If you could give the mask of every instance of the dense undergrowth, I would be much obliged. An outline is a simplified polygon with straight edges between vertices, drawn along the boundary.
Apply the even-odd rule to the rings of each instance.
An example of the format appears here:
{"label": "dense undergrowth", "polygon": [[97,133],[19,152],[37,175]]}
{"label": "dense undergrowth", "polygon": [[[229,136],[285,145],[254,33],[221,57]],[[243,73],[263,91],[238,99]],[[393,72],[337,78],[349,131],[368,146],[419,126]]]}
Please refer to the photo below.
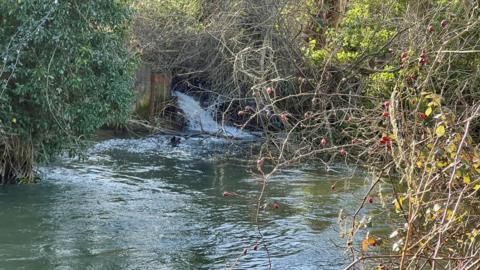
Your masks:
{"label": "dense undergrowth", "polygon": [[[270,177],[279,169],[299,162],[315,160],[326,167],[340,159],[362,166],[373,173],[371,187],[355,213],[342,213],[340,217],[346,248],[352,255],[351,268],[406,269],[477,269],[480,264],[479,250],[480,168],[479,136],[480,120],[480,74],[479,15],[478,4],[473,1],[394,1],[364,0],[342,1],[246,1],[215,1],[209,5],[202,1],[162,1],[168,8],[154,8],[158,2],[147,1],[140,5],[141,15],[136,22],[136,39],[142,46],[144,58],[157,65],[158,69],[181,77],[188,83],[192,77],[204,81],[203,85],[191,85],[191,89],[202,92],[209,91],[211,102],[217,102],[223,111],[220,120],[262,130],[268,140],[263,146],[257,163],[264,190]],[[390,239],[370,234],[375,217],[359,216],[372,203],[382,204],[391,223]],[[276,166],[272,171],[264,172],[263,162],[271,162]],[[357,233],[366,236],[362,242],[355,241]],[[262,190],[259,200],[259,207],[265,198]]]}

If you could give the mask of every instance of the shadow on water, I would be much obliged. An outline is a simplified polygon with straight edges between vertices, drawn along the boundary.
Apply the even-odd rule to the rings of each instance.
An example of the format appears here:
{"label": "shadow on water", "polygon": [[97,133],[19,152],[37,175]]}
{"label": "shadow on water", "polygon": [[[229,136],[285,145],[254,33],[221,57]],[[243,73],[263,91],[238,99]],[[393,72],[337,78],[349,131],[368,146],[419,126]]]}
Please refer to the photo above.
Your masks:
{"label": "shadow on water", "polygon": [[[0,269],[223,269],[237,258],[244,248],[252,247],[257,240],[255,222],[256,204],[260,183],[246,171],[254,167],[247,162],[232,157],[242,158],[241,150],[249,145],[233,144],[217,139],[191,139],[184,141],[177,147],[168,146],[168,137],[159,136],[139,140],[119,139],[97,143],[89,152],[89,158],[83,162],[67,159],[41,169],[45,180],[39,184],[30,186],[14,186],[0,189]],[[340,269],[346,262],[342,249],[334,245],[343,243],[338,236],[336,220],[340,208],[352,209],[364,188],[363,178],[352,177],[348,169],[333,175],[310,168],[285,171],[272,179],[267,191],[268,201],[260,216],[265,237],[268,241],[274,269]],[[264,269],[269,263],[262,247],[257,251],[249,250],[248,255],[241,258],[237,269]],[[330,192],[330,186],[337,182],[338,192]],[[233,196],[222,197],[223,191],[235,192]],[[275,201],[281,206],[277,210],[271,206]]]}

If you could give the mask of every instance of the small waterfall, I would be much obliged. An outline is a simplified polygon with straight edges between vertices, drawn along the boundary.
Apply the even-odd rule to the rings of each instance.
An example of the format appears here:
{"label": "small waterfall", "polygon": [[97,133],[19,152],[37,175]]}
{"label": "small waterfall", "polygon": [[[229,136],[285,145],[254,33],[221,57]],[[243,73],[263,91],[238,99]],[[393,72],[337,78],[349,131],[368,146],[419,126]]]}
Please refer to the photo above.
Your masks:
{"label": "small waterfall", "polygon": [[177,97],[178,107],[185,113],[185,117],[187,120],[187,126],[189,130],[194,131],[199,131],[212,134],[221,134],[227,136],[238,138],[246,138],[252,135],[239,129],[231,126],[223,126],[217,123],[213,118],[212,113],[202,108],[198,102],[190,96],[179,92],[174,92],[173,95]]}

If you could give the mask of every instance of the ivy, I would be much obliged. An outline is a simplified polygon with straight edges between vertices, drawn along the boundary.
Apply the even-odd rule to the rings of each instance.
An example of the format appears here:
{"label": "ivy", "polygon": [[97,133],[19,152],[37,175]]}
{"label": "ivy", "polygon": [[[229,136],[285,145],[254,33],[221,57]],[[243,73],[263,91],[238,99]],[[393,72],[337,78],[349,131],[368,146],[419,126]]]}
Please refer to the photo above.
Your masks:
{"label": "ivy", "polygon": [[128,1],[122,0],[111,1],[107,0],[84,1],[36,0],[27,1],[15,0],[2,0],[0,6],[0,128],[3,132],[0,136],[0,149],[5,148],[11,138],[19,138],[23,144],[32,146],[36,160],[43,160],[66,149],[70,149],[79,142],[79,138],[90,137],[100,126],[121,122],[127,119],[133,98],[132,81],[135,64],[135,58],[130,55],[126,47],[133,12]]}

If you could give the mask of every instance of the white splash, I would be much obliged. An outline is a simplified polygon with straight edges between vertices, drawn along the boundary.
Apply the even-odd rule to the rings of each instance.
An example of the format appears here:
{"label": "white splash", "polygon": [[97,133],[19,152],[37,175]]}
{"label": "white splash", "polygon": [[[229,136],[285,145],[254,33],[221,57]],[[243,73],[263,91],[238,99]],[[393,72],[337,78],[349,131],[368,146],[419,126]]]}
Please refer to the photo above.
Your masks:
{"label": "white splash", "polygon": [[173,95],[177,97],[178,107],[184,112],[187,122],[187,126],[189,130],[194,131],[198,131],[213,134],[221,134],[227,136],[238,138],[243,138],[252,137],[252,135],[237,128],[231,126],[223,125],[218,124],[213,118],[212,113],[202,108],[199,103],[192,97],[182,93],[178,92],[174,92]]}

